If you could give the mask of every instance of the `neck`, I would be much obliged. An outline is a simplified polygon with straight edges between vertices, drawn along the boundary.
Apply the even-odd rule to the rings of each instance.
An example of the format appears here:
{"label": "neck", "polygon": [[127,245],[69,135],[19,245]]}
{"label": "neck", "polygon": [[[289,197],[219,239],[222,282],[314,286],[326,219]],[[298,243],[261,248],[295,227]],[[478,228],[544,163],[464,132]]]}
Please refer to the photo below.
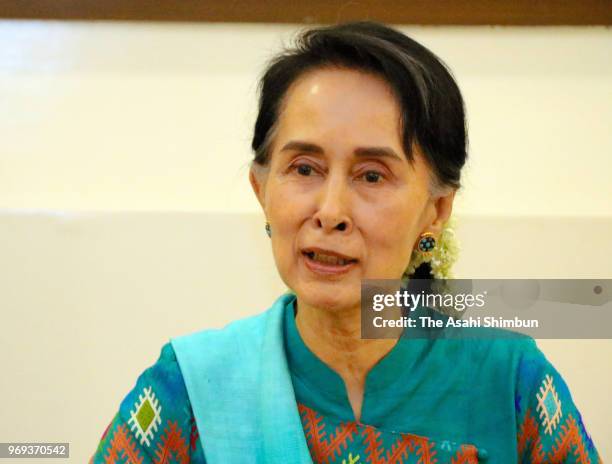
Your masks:
{"label": "neck", "polygon": [[396,343],[398,339],[361,339],[361,307],[356,307],[333,311],[308,306],[297,298],[297,307],[296,326],[301,337],[308,348],[343,379],[357,421],[359,419],[366,376],[373,366],[389,352]]}

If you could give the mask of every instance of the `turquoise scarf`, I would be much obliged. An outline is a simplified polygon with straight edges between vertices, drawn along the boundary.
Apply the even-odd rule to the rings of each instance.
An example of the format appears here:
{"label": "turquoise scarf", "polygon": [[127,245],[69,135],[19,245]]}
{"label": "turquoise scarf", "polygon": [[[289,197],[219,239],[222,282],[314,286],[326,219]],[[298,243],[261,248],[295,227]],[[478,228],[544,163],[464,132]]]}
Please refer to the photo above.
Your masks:
{"label": "turquoise scarf", "polygon": [[283,318],[285,305],[296,295],[286,293],[279,297],[269,310],[257,316],[233,322],[222,330],[207,330],[171,340],[183,375],[201,438],[207,461],[213,463],[226,463],[313,464],[302,427],[283,345]]}

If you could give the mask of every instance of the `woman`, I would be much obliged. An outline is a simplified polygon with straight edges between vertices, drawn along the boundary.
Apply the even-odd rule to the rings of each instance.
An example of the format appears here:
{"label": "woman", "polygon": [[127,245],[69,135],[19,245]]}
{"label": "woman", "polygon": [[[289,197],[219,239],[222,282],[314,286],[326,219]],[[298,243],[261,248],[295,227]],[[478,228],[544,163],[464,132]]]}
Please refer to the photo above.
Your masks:
{"label": "woman", "polygon": [[369,21],[313,29],[302,34],[296,47],[274,58],[262,79],[259,110],[252,145],[255,154],[249,178],[263,210],[277,268],[290,292],[280,296],[267,311],[216,330],[207,330],[174,339],[163,348],[158,362],[142,374],[103,436],[92,462],[295,463],[473,463],[600,462],[563,379],[530,339],[478,340],[360,339],[360,280],[431,276],[436,266],[426,262],[448,222],[466,155],[465,117],[461,94],[445,65],[428,50],[396,30]]}

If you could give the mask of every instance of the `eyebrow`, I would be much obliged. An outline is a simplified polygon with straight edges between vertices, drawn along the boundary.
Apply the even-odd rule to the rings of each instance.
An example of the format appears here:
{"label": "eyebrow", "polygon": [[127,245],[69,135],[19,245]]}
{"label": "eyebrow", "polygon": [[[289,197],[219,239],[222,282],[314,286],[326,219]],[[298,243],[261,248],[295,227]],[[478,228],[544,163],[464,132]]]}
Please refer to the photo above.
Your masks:
{"label": "eyebrow", "polygon": [[[365,157],[387,157],[401,161],[402,159],[394,150],[388,147],[378,147],[375,146],[371,147],[359,147],[354,150],[354,155],[360,158]],[[323,154],[324,152],[323,148],[318,145],[312,143],[300,141],[291,141],[283,146],[280,151],[289,151],[293,150],[319,154]]]}

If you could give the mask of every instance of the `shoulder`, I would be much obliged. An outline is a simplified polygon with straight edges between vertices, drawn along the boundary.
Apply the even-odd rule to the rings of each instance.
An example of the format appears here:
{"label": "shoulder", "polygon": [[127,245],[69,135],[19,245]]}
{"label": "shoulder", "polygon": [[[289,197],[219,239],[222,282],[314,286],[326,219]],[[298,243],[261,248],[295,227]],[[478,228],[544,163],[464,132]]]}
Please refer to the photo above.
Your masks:
{"label": "shoulder", "polygon": [[461,328],[449,338],[455,340],[463,349],[470,353],[475,360],[480,362],[485,360],[500,361],[513,359],[517,359],[527,353],[533,353],[537,348],[535,340],[530,336],[505,329],[497,328]]}
{"label": "shoulder", "polygon": [[233,360],[238,359],[243,355],[259,351],[262,343],[262,335],[267,317],[266,312],[254,316],[234,321],[220,329],[205,329],[194,333],[172,338],[171,342],[174,358],[178,359],[183,371],[188,372],[192,369],[213,369],[227,365]]}
{"label": "shoulder", "polygon": [[164,439],[163,435],[174,428],[188,441],[193,422],[193,413],[186,387],[174,350],[169,342],[162,346],[160,354],[156,362],[142,372],[138,378],[133,388],[126,396],[120,406],[119,413],[132,434],[143,444],[147,445],[152,442]]}
{"label": "shoulder", "polygon": [[[525,335],[515,336],[515,334],[505,338],[503,333],[500,337],[488,340],[480,340],[473,354],[476,364],[487,369],[491,372],[507,379],[512,379],[512,384],[517,390],[538,388],[554,378],[559,391],[569,396],[569,390],[563,378],[538,345],[535,339]],[[503,332],[508,332],[501,329],[494,329]]]}
{"label": "shoulder", "polygon": [[180,344],[210,342],[219,342],[228,341],[244,335],[257,335],[256,330],[262,327],[268,318],[270,309],[264,312],[251,316],[233,321],[221,328],[209,328],[200,330],[196,332],[175,337],[170,340],[174,347]]}
{"label": "shoulder", "polygon": [[162,455],[172,452],[191,458],[191,462],[204,462],[198,439],[198,433],[186,388],[173,348],[169,342],[162,347],[158,360],[143,371],[138,377],[133,387],[121,402],[118,410],[101,438],[96,451],[90,462],[95,463],[108,462],[128,448],[135,462],[153,462]]}
{"label": "shoulder", "polygon": [[171,343],[181,362],[186,358],[195,355],[199,356],[205,351],[215,355],[220,362],[224,357],[233,356],[237,354],[259,350],[264,340],[267,335],[278,335],[282,330],[282,314],[287,303],[296,296],[290,293],[285,293],[278,298],[268,309],[255,315],[233,321],[222,328],[216,329],[205,329],[192,333],[172,338]]}
{"label": "shoulder", "polygon": [[[170,407],[182,413],[189,410],[188,405],[188,399],[182,374],[172,345],[168,342],[163,346],[156,362],[142,372],[138,378],[135,386],[122,402],[121,409],[125,411],[137,409],[143,398],[147,398],[153,410],[158,406],[164,406],[168,414]],[[175,409],[180,403],[181,407]]]}
{"label": "shoulder", "polygon": [[480,379],[484,377],[507,381],[516,380],[524,363],[530,360],[534,363],[541,362],[544,358],[535,341],[532,337],[502,329],[477,329],[477,335],[455,340],[456,346],[454,352],[458,357],[457,362],[469,360],[468,365],[476,377]]}

